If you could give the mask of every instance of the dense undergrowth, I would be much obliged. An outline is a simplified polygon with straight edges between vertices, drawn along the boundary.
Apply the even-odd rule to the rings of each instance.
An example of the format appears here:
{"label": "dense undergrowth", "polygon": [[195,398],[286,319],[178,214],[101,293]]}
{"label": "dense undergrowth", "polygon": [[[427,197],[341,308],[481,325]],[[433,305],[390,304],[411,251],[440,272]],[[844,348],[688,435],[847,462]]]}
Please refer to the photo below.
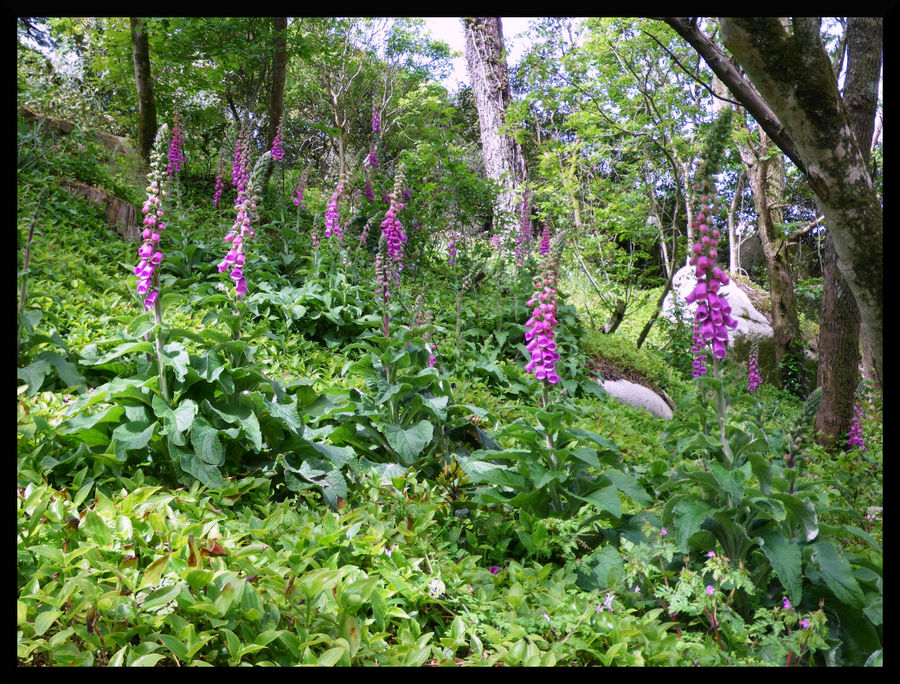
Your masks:
{"label": "dense undergrowth", "polygon": [[[633,343],[657,296],[650,293],[613,336],[592,332],[580,309],[561,300],[559,311],[560,384],[550,389],[524,371],[526,304],[534,261],[496,286],[499,265],[486,238],[467,241],[451,266],[440,247],[421,247],[404,272],[402,290],[386,309],[374,295],[373,249],[312,245],[309,231],[324,226],[325,196],[310,190],[303,211],[270,191],[252,249],[251,292],[236,306],[227,277],[216,272],[230,213],[209,203],[212,187],[184,185],[172,198],[161,297],[164,322],[163,393],[151,339],[159,328],[134,292],[135,244],[113,237],[97,207],[62,190],[57,179],[69,175],[140,197],[126,171],[94,163],[98,150],[40,140],[20,122],[18,193],[19,285],[27,284],[17,327],[17,663],[21,665],[880,665],[882,632],[881,406],[862,423],[867,448],[827,454],[809,439],[816,395],[805,401],[768,385],[748,393],[745,367],[726,363],[723,378],[692,381],[662,324],[638,352]],[[676,400],[674,420],[664,421],[606,397],[589,363],[598,357],[638,373]],[[564,251],[560,295],[576,291],[577,271],[567,272]],[[714,396],[727,394],[728,418],[719,424]],[[347,245],[365,224],[364,215],[348,222]],[[458,285],[468,273],[488,273],[465,291]]]}

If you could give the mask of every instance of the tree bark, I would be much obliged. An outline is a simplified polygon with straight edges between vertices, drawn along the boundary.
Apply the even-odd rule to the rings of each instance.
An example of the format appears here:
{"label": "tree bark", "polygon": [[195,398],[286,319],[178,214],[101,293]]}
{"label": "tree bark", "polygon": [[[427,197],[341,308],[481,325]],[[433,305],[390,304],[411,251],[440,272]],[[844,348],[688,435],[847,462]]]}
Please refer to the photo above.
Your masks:
{"label": "tree bark", "polygon": [[[279,125],[282,121],[284,110],[284,98],[287,69],[287,17],[274,17],[273,59],[272,82],[268,113],[268,123],[265,150],[271,150]],[[261,186],[265,189],[275,165],[270,163],[267,167]]]}
{"label": "tree bark", "polygon": [[818,18],[796,17],[791,20],[792,31],[787,31],[778,18],[764,17],[719,18],[723,41],[744,68],[756,88],[775,113],[797,150],[833,240],[839,270],[857,302],[861,321],[872,349],[873,362],[878,380],[882,380],[883,342],[883,210],[871,179],[865,157],[854,133],[848,108],[840,95],[828,56],[821,41]]}
{"label": "tree bark", "polygon": [[[834,446],[838,437],[848,432],[853,415],[855,389],[857,385],[861,342],[864,352],[869,352],[865,335],[860,335],[860,318],[856,303],[845,280],[837,268],[837,255],[830,232],[826,237],[823,258],[823,295],[820,326],[818,383],[823,389],[822,400],[815,419],[819,443],[825,446]],[[881,66],[882,34],[881,19],[850,17],[845,38],[847,42],[847,69],[843,97],[847,104],[852,127],[865,161],[869,160],[876,113],[878,80]]]}
{"label": "tree bark", "polygon": [[514,223],[521,202],[520,198],[526,178],[526,166],[521,147],[515,139],[500,133],[506,111],[511,101],[507,66],[505,58],[501,23],[499,17],[471,17],[463,19],[465,35],[465,56],[479,117],[483,159],[487,177],[501,184],[501,191],[497,199],[495,221],[495,231],[502,232]]}
{"label": "tree bark", "polygon": [[[799,320],[794,296],[793,279],[783,238],[778,228],[782,220],[780,205],[784,178],[784,163],[782,154],[772,154],[772,144],[765,131],[759,129],[760,145],[757,150],[748,142],[739,143],[738,148],[752,192],[755,211],[757,218],[757,229],[761,242],[766,263],[772,309],[772,322],[776,367],[779,367],[784,357],[794,351],[800,336]],[[779,369],[778,376],[779,385],[784,382]]]}
{"label": "tree bark", "polygon": [[140,156],[148,165],[157,129],[157,124],[155,103],[149,51],[149,43],[142,19],[137,17],[130,17],[133,52],[133,59],[137,94],[139,123],[138,127],[139,147]]}

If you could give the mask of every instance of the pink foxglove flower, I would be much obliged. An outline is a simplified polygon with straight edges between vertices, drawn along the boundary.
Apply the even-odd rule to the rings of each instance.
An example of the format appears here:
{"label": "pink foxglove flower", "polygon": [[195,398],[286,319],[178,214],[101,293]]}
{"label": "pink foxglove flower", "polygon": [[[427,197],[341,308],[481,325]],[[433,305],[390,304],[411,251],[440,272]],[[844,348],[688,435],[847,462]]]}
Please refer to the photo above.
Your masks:
{"label": "pink foxglove flower", "polygon": [[284,151],[282,146],[283,142],[283,125],[280,121],[276,129],[276,134],[273,140],[271,152],[273,159],[278,162],[282,162],[284,157]]}
{"label": "pink foxglove flower", "polygon": [[149,310],[153,309],[159,296],[158,289],[159,285],[158,268],[164,257],[158,246],[166,224],[162,221],[164,213],[162,206],[162,197],[166,194],[163,185],[164,181],[162,167],[166,156],[165,148],[169,134],[168,126],[164,123],[158,130],[151,158],[150,170],[147,176],[149,183],[146,188],[147,196],[142,208],[143,217],[142,244],[138,251],[139,261],[133,270],[137,278],[137,293],[144,296],[144,307]]}
{"label": "pink foxglove flower", "polygon": [[379,132],[381,129],[381,122],[377,111],[374,107],[372,110],[371,122],[372,132],[375,133]]}
{"label": "pink foxglove flower", "polygon": [[223,178],[224,174],[222,159],[220,158],[216,177],[213,201],[213,205],[217,206],[224,189],[224,182]]}
{"label": "pink foxglove flower", "polygon": [[761,379],[758,373],[758,342],[754,340],[748,361],[748,391],[754,392],[761,382]]}
{"label": "pink foxglove flower", "polygon": [[399,287],[399,274],[403,267],[403,252],[407,239],[402,226],[398,218],[398,214],[406,206],[398,199],[404,178],[404,172],[402,165],[398,171],[393,190],[389,197],[390,205],[381,224],[382,235],[385,239],[388,260],[395,284]]}
{"label": "pink foxglove flower", "polygon": [[707,347],[700,333],[699,326],[695,324],[693,328],[693,345],[691,350],[694,355],[692,377],[698,377],[705,374],[708,369],[703,365],[707,355]]}
{"label": "pink foxglove flower", "polygon": [[343,182],[338,184],[334,193],[327,204],[325,216],[325,228],[324,233],[325,237],[336,236],[342,244],[342,229],[340,224],[338,203],[343,192]]}
{"label": "pink foxglove flower", "polygon": [[531,316],[526,323],[525,339],[527,351],[531,354],[531,359],[525,367],[525,371],[533,374],[538,380],[545,380],[551,384],[557,384],[560,379],[555,369],[556,363],[560,357],[555,340],[555,329],[558,323],[556,318],[557,296],[556,286],[555,259],[552,253],[547,253],[542,266],[542,273],[533,277],[534,295],[527,301],[526,306],[533,307]]}
{"label": "pink foxglove flower", "polygon": [[694,289],[685,299],[688,304],[698,302],[693,321],[699,328],[700,335],[705,344],[711,344],[713,356],[719,360],[725,359],[728,336],[728,328],[735,328],[738,322],[731,317],[731,308],[725,296],[719,294],[720,288],[730,282],[729,276],[714,264],[717,256],[718,240],[720,233],[714,222],[712,200],[708,193],[711,192],[711,183],[701,167],[702,179],[699,184],[703,194],[700,197],[700,211],[691,225],[698,231],[700,237],[693,247],[689,264],[695,267],[696,285]]}
{"label": "pink foxglove flower", "polygon": [[847,445],[852,448],[858,448],[862,451],[866,450],[861,428],[862,412],[859,404],[854,404],[854,415],[852,419],[847,442]]}
{"label": "pink foxglove flower", "polygon": [[550,235],[548,227],[544,225],[542,232],[542,237],[539,249],[539,255],[545,255],[549,253],[550,249]]}
{"label": "pink foxglove flower", "polygon": [[183,151],[184,140],[177,112],[175,118],[175,122],[172,129],[172,133],[168,157],[169,163],[167,168],[167,172],[170,177],[180,170],[185,159]]}

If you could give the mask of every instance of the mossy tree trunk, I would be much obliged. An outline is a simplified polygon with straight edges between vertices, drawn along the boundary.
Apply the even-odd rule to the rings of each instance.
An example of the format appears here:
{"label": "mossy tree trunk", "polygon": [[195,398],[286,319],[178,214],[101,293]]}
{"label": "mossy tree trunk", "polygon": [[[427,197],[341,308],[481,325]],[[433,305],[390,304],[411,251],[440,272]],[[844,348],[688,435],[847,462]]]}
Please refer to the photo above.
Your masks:
{"label": "mossy tree trunk", "polygon": [[[785,356],[795,351],[800,337],[799,321],[793,287],[793,278],[782,234],[778,226],[783,222],[781,209],[784,174],[784,157],[777,152],[763,129],[758,129],[760,143],[757,148],[748,141],[739,143],[738,148],[752,192],[755,211],[757,218],[757,231],[760,238],[767,269],[772,310],[772,324],[775,349],[775,363],[777,369]],[[784,379],[778,370],[778,383],[783,384]]]}
{"label": "mossy tree trunk", "polygon": [[[823,389],[822,399],[816,417],[816,426],[819,442],[826,446],[834,446],[839,436],[848,433],[853,416],[854,402],[860,358],[860,338],[865,346],[867,342],[865,336],[860,334],[860,318],[857,306],[849,287],[838,269],[835,246],[830,231],[825,241],[823,260],[823,295],[820,326],[818,383]],[[852,128],[865,161],[869,160],[877,102],[877,89],[881,63],[882,35],[880,19],[849,17],[846,34],[847,66],[843,97],[848,106]]]}
{"label": "mossy tree trunk", "polygon": [[793,17],[788,27],[775,17],[720,17],[722,40],[744,69],[755,87],[775,114],[796,148],[832,238],[838,267],[857,303],[861,321],[870,344],[875,372],[880,381],[882,377],[883,341],[883,210],[868,169],[866,158],[856,137],[847,105],[838,90],[837,81],[820,36],[820,19],[813,17]]}
{"label": "mossy tree trunk", "polygon": [[137,92],[139,123],[139,151],[144,163],[148,165],[157,129],[157,121],[151,69],[148,39],[142,19],[138,17],[131,17],[130,19],[136,87]]}
{"label": "mossy tree trunk", "polygon": [[463,19],[465,38],[465,56],[479,118],[483,160],[487,177],[499,183],[502,189],[497,199],[495,221],[495,232],[501,232],[504,227],[504,221],[512,222],[519,211],[521,194],[526,178],[526,164],[520,145],[513,137],[501,134],[501,129],[505,123],[505,114],[511,99],[500,17],[468,17]]}
{"label": "mossy tree trunk", "polygon": [[[268,123],[265,149],[270,150],[276,135],[278,126],[282,119],[284,111],[284,96],[285,92],[288,56],[287,51],[287,17],[274,17],[273,61],[272,80],[268,112]],[[266,187],[274,165],[268,165],[261,187]]]}

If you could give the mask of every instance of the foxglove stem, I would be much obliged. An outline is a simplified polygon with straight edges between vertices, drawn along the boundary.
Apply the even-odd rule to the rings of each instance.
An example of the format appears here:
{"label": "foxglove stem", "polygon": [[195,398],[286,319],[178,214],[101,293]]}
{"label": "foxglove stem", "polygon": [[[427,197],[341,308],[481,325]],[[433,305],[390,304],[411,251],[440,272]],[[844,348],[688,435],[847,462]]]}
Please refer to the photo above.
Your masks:
{"label": "foxglove stem", "polygon": [[[163,363],[163,345],[161,300],[157,298],[154,303],[153,307],[154,319],[156,324],[155,341],[155,348],[157,360],[159,384],[160,393],[165,403],[169,404],[169,398]],[[154,277],[154,283],[158,289],[159,283],[159,276],[157,272]]]}
{"label": "foxglove stem", "polygon": [[716,381],[715,392],[716,398],[717,418],[719,426],[719,438],[726,456],[730,463],[732,456],[731,450],[725,435],[725,425],[727,409],[727,402],[725,392],[724,383],[720,373],[719,360],[713,355],[713,376]]}

